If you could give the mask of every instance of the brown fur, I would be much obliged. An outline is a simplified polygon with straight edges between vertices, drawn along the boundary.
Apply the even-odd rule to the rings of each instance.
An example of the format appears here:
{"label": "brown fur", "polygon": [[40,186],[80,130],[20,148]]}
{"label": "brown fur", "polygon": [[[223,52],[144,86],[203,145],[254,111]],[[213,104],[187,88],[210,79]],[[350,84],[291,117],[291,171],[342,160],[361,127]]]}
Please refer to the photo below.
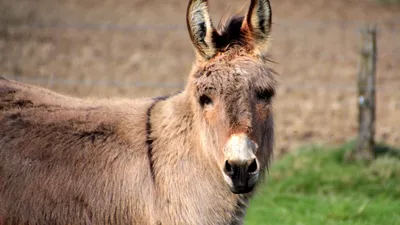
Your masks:
{"label": "brown fur", "polygon": [[[276,85],[275,74],[266,64],[266,59],[258,54],[257,46],[249,47],[256,42],[236,42],[232,39],[223,51],[219,48],[211,59],[199,58],[194,66],[185,90],[177,95],[162,99],[107,99],[81,99],[63,96],[44,89],[11,81],[0,79],[0,224],[192,224],[213,225],[241,224],[248,199],[252,194],[232,194],[223,178],[221,169],[224,159],[223,146],[230,136],[236,133],[245,133],[260,147],[256,155],[263,173],[267,169],[272,152],[273,140],[272,102],[257,98],[257,93],[267,91],[273,93]],[[198,99],[205,94],[213,100],[212,106],[201,107]]]}

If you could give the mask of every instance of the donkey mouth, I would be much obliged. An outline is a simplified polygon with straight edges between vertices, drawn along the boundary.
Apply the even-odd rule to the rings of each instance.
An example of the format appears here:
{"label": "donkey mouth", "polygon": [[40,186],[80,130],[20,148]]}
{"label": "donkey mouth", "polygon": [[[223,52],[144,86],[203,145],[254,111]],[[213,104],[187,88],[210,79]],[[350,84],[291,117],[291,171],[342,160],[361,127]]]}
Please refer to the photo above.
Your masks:
{"label": "donkey mouth", "polygon": [[236,173],[234,172],[230,174],[224,174],[225,180],[227,183],[232,193],[237,194],[243,194],[251,192],[254,188],[254,187],[257,182],[259,174],[258,172],[254,173]]}
{"label": "donkey mouth", "polygon": [[230,189],[232,193],[237,194],[244,194],[248,193],[252,191],[254,187],[254,184],[253,186],[237,187],[231,187],[230,185]]}
{"label": "donkey mouth", "polygon": [[231,179],[231,182],[228,183],[228,185],[231,191],[235,194],[243,194],[251,192],[254,188],[256,181],[257,183],[258,174],[255,174],[257,175],[242,177],[240,177],[236,179]]}

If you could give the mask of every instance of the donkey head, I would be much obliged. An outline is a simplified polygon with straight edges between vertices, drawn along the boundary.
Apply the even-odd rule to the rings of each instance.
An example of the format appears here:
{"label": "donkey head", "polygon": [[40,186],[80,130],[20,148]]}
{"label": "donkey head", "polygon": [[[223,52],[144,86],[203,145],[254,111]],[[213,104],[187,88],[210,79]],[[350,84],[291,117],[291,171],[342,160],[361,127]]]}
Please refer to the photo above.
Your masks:
{"label": "donkey head", "polygon": [[216,162],[221,169],[222,175],[233,193],[246,193],[251,191],[257,182],[260,173],[267,168],[273,145],[273,127],[271,103],[276,84],[275,73],[267,67],[266,51],[268,46],[268,40],[271,29],[271,8],[268,0],[251,0],[249,10],[245,16],[234,16],[228,20],[217,29],[213,27],[208,10],[208,0],[191,0],[188,7],[187,16],[187,24],[189,33],[197,54],[197,59],[188,83],[188,88],[191,95],[192,108],[198,119],[203,150]]}

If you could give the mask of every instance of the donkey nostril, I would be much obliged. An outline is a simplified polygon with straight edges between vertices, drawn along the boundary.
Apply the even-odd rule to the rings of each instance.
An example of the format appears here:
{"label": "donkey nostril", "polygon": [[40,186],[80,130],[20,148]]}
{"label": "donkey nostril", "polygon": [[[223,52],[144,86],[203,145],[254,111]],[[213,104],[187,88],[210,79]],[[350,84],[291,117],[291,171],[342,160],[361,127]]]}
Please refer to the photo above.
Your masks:
{"label": "donkey nostril", "polygon": [[233,168],[232,167],[227,160],[225,163],[225,171],[227,174],[231,174],[233,172]]}
{"label": "donkey nostril", "polygon": [[256,160],[255,158],[249,166],[248,169],[248,173],[253,173],[257,171],[257,167],[258,167]]}

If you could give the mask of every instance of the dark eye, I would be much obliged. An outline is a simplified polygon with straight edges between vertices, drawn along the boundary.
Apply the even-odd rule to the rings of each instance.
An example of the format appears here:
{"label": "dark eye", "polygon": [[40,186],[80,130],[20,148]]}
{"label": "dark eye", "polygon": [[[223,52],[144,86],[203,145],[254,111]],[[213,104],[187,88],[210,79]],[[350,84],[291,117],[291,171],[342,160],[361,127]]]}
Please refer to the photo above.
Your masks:
{"label": "dark eye", "polygon": [[206,95],[202,95],[201,97],[200,95],[199,102],[202,107],[210,105],[212,105],[213,102],[212,102],[211,98]]}
{"label": "dark eye", "polygon": [[274,91],[266,89],[265,90],[261,90],[256,92],[256,96],[258,100],[267,102],[271,101],[271,99],[274,95]]}

